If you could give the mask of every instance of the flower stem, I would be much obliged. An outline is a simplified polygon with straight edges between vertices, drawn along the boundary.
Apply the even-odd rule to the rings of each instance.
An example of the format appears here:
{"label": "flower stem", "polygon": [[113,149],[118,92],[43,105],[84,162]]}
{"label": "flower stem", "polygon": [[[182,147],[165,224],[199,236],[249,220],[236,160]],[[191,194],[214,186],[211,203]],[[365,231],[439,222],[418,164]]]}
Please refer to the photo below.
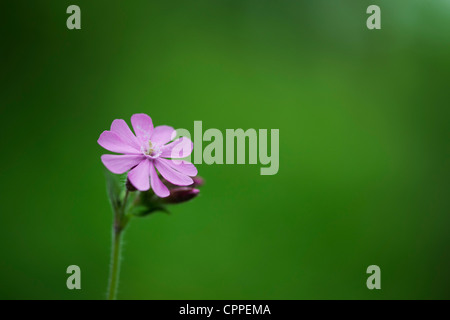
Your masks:
{"label": "flower stem", "polygon": [[108,300],[114,300],[116,299],[118,284],[120,268],[120,255],[122,234],[125,227],[128,221],[125,215],[125,210],[129,192],[127,190],[124,198],[122,206],[116,210],[114,219],[113,232],[112,247],[111,260],[110,271],[109,284],[107,296]]}
{"label": "flower stem", "polygon": [[115,300],[116,298],[118,283],[118,279],[120,268],[120,259],[121,237],[121,233],[114,233],[113,238],[113,244],[111,258],[110,274],[109,283],[108,296],[108,300]]}

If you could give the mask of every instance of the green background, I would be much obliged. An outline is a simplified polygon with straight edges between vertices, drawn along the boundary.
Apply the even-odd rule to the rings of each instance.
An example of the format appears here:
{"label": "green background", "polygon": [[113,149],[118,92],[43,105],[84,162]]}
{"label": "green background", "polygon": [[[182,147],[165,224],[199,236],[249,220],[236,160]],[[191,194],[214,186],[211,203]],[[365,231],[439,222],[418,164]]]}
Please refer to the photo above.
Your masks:
{"label": "green background", "polygon": [[[172,215],[159,214],[133,221],[126,231],[119,294],[120,299],[377,299],[450,298],[449,159],[450,2],[445,0],[425,1],[301,1],[221,0],[199,1],[7,1],[1,2],[1,33],[0,202],[0,299],[104,299],[106,292],[110,250],[112,213],[107,198],[101,154],[106,153],[96,142],[100,133],[119,117],[128,121],[132,113],[149,113],[156,125],[165,124],[193,130],[193,121],[202,119],[204,128],[280,129],[280,170],[276,176],[260,176],[259,165],[198,165],[199,173],[207,180],[200,197],[191,202],[172,208]],[[366,9],[372,3],[382,7],[382,29],[370,31],[366,28]],[[66,8],[72,3],[81,6],[82,30],[66,29]],[[66,289],[66,268],[73,263],[81,267],[82,290]],[[366,289],[366,268],[373,264],[381,266],[381,290]]]}

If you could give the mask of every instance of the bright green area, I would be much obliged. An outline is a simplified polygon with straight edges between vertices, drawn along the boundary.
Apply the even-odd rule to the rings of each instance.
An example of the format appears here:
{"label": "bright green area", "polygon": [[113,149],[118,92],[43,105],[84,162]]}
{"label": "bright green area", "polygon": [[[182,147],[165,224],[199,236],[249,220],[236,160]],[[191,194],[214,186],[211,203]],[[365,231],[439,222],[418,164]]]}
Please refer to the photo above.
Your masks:
{"label": "bright green area", "polygon": [[[116,118],[128,119],[134,113],[147,112],[157,125],[165,124],[192,130],[194,120],[202,120],[204,129],[213,128],[280,128],[280,170],[276,176],[259,176],[259,165],[198,165],[199,172],[207,181],[198,199],[173,208],[171,215],[158,214],[132,222],[125,235],[119,294],[120,299],[301,299],[310,298],[375,299],[450,298],[449,199],[450,3],[444,0],[310,1],[213,0],[207,1],[9,1],[2,3],[1,33],[0,186],[0,299],[103,299],[106,294],[110,250],[112,213],[108,202],[97,137]],[[72,3],[82,7],[82,30],[70,32],[66,27],[66,7]],[[66,287],[66,267],[74,263],[82,267],[82,291],[69,291]],[[382,7],[382,30],[368,31],[365,25],[367,7],[373,3]],[[382,270],[382,291],[369,291],[365,286],[367,266],[377,264]]]}

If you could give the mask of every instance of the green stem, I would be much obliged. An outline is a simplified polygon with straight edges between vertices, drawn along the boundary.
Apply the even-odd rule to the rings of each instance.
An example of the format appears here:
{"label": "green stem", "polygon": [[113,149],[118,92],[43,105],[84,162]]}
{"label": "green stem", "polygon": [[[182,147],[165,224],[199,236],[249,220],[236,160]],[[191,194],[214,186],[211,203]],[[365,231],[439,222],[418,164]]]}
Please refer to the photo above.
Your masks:
{"label": "green stem", "polygon": [[122,205],[115,214],[113,229],[112,250],[111,257],[110,274],[108,292],[107,296],[108,300],[114,300],[116,299],[118,284],[120,268],[120,263],[121,237],[128,220],[125,214],[125,210],[129,192],[127,189]]}
{"label": "green stem", "polygon": [[121,232],[118,233],[114,232],[113,239],[113,244],[111,258],[110,274],[109,283],[108,296],[108,300],[115,300],[117,292],[118,284],[118,280],[120,268],[120,260],[121,238]]}

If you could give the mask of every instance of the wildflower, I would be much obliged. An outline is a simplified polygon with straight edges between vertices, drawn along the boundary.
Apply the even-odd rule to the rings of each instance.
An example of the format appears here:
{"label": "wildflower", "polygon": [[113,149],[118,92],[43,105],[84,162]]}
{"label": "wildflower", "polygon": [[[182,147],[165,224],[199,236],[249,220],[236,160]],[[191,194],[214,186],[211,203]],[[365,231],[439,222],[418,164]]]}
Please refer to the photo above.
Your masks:
{"label": "wildflower", "polygon": [[111,125],[111,129],[102,133],[98,140],[99,145],[112,152],[120,153],[120,155],[105,154],[101,156],[101,160],[107,169],[116,174],[121,174],[128,171],[128,180],[137,190],[142,191],[153,189],[156,195],[162,198],[170,196],[170,192],[167,186],[163,183],[158,175],[157,170],[162,177],[173,185],[182,186],[192,185],[194,181],[191,177],[197,176],[197,170],[193,164],[179,159],[190,155],[194,146],[191,140],[185,137],[172,141],[176,137],[176,132],[172,127],[163,125],[154,128],[151,118],[145,114],[134,114],[131,118],[131,123],[134,130],[134,135],[125,121],[121,119],[114,120]]}

